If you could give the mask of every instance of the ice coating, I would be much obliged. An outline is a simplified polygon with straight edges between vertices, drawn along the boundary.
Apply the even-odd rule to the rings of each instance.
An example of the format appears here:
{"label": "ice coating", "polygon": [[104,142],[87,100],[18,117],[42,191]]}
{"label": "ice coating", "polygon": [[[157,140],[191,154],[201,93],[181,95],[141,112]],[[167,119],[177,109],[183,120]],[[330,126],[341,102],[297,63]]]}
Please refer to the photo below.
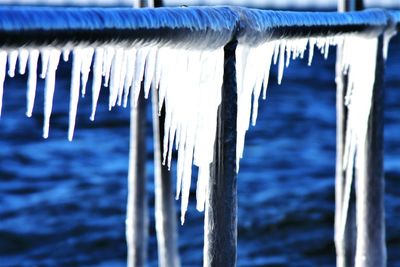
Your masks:
{"label": "ice coating", "polygon": [[4,83],[6,72],[7,56],[7,52],[2,50],[0,50],[0,115],[1,117],[2,107],[3,95]]}
{"label": "ice coating", "polygon": [[[89,119],[93,120],[102,83],[107,84],[109,78],[109,104],[111,108],[118,104],[126,104],[129,93],[133,95],[131,105],[135,105],[139,96],[140,90],[144,90],[144,96],[147,97],[152,86],[156,88],[160,97],[160,108],[164,103],[166,113],[164,145],[165,149],[164,162],[170,167],[174,143],[178,153],[177,198],[181,198],[181,222],[183,223],[188,204],[192,174],[192,164],[199,168],[197,183],[198,210],[204,210],[205,195],[209,177],[209,169],[212,162],[216,130],[217,112],[221,99],[224,54],[222,48],[206,51],[169,48],[148,47],[132,48],[107,46],[101,47],[83,47],[79,46],[72,49],[72,66],[70,94],[68,140],[73,139],[79,96],[84,94],[89,72],[93,67],[92,96],[92,113]],[[7,61],[9,61],[9,72],[13,73],[17,58],[19,58],[20,72],[23,73],[27,64],[29,71],[27,86],[27,107],[26,116],[31,117],[35,98],[39,56],[41,56],[42,68],[39,76],[45,79],[43,138],[48,138],[55,86],[56,72],[61,55],[66,60],[69,50],[50,47],[44,47],[39,49],[13,50],[9,54],[4,51],[0,51],[0,79],[4,80],[6,72]],[[266,73],[262,72],[263,78]]]}
{"label": "ice coating", "polygon": [[50,56],[50,49],[48,48],[43,48],[41,52],[41,59],[42,67],[40,77],[41,79],[45,79],[47,74],[47,70],[49,62]]}
{"label": "ice coating", "polygon": [[337,45],[342,43],[345,37],[343,36],[334,36],[332,37],[314,37],[276,40],[270,41],[251,47],[247,45],[239,45],[236,51],[237,67],[238,106],[237,125],[237,170],[239,170],[239,160],[243,157],[243,153],[245,140],[245,135],[249,128],[250,122],[254,126],[256,123],[258,112],[258,103],[261,91],[263,89],[263,99],[265,99],[268,84],[271,62],[278,65],[278,84],[281,84],[283,77],[284,69],[290,65],[290,60],[294,60],[298,58],[303,58],[308,47],[308,64],[311,65],[313,57],[315,45],[327,59],[330,45]]}
{"label": "ice coating", "polygon": [[77,109],[79,100],[80,80],[80,76],[82,68],[83,62],[89,59],[85,58],[84,50],[78,47],[73,50],[73,59],[71,79],[70,96],[69,119],[68,140],[71,141],[73,137],[76,119]]}
{"label": "ice coating", "polygon": [[15,75],[16,64],[18,56],[18,50],[12,50],[8,55],[8,67],[9,65],[8,73],[9,77],[14,77]]}
{"label": "ice coating", "polygon": [[35,49],[33,49],[29,51],[28,61],[29,73],[27,81],[27,107],[26,116],[31,118],[34,105],[35,96],[36,92],[37,78],[37,67],[39,56],[39,50]]}
{"label": "ice coating", "polygon": [[24,74],[25,74],[27,64],[29,55],[29,51],[27,49],[23,48],[22,48],[20,49],[19,50],[18,58],[19,64],[19,74],[23,75]]}
{"label": "ice coating", "polygon": [[92,94],[92,112],[90,118],[91,121],[94,121],[97,106],[97,102],[99,97],[101,87],[102,77],[102,72],[104,53],[104,48],[96,48],[95,51],[93,67],[93,73]]}
{"label": "ice coating", "polygon": [[82,61],[81,68],[81,73],[82,93],[82,97],[84,97],[86,93],[86,86],[88,79],[90,71],[90,68],[92,64],[92,60],[94,53],[94,48],[92,47],[88,47],[83,50],[83,57],[85,57],[85,60]]}
{"label": "ice coating", "polygon": [[344,205],[342,210],[340,226],[340,232],[343,236],[347,218],[354,168],[362,170],[361,165],[365,160],[365,154],[361,152],[365,150],[368,122],[370,114],[375,77],[376,61],[378,45],[378,38],[371,38],[354,35],[346,37],[343,43],[343,57],[339,60],[344,73],[345,71],[348,76],[348,89],[345,101],[348,113],[346,136],[345,134],[344,160],[343,167],[345,171],[346,178],[346,182],[344,190]]}
{"label": "ice coating", "polygon": [[[223,68],[223,48],[213,51],[183,51],[161,47],[158,52],[157,61],[162,63],[161,70],[155,69],[156,85],[159,75],[159,89],[160,103],[164,99],[166,113],[164,143],[164,163],[170,166],[171,155],[174,141],[178,150],[177,179],[177,198],[181,195],[181,220],[183,224],[188,201],[191,179],[192,163],[199,167],[199,174],[207,173],[213,158],[213,154],[218,106],[221,100],[221,92]],[[199,175],[198,180],[199,185],[197,194],[200,199],[204,199],[205,185],[204,176]],[[199,210],[204,205],[199,204]]]}
{"label": "ice coating", "polygon": [[52,111],[54,91],[55,89],[55,77],[61,53],[61,51],[54,48],[52,48],[45,51],[48,53],[48,64],[45,83],[45,88],[44,111],[44,117],[43,134],[43,138],[48,138],[49,132],[50,119]]}
{"label": "ice coating", "polygon": [[[90,71],[93,70],[92,90],[92,111],[89,119],[94,120],[99,95],[102,85],[109,85],[109,108],[119,105],[127,106],[128,96],[132,93],[132,101],[131,105],[135,105],[142,89],[146,98],[151,87],[155,88],[159,96],[159,111],[164,105],[166,114],[165,124],[163,163],[170,167],[174,147],[178,150],[176,198],[181,198],[181,220],[183,224],[188,204],[192,174],[192,165],[199,167],[196,192],[197,203],[196,208],[200,211],[204,210],[207,187],[210,176],[210,164],[213,160],[214,144],[216,133],[217,112],[221,99],[221,92],[224,58],[223,47],[211,50],[191,50],[178,48],[149,46],[136,47],[114,46],[109,44],[104,46],[79,46],[72,49],[72,62],[68,139],[72,140],[74,132],[79,96],[84,94]],[[358,93],[357,88],[368,86],[364,78],[363,85],[356,81],[360,75],[356,70],[358,66],[355,57],[359,54],[351,52],[356,47],[368,42],[367,49],[372,49],[371,39],[353,35],[343,35],[331,37],[318,37],[272,40],[253,46],[238,44],[236,55],[238,102],[237,127],[237,170],[239,170],[239,161],[243,156],[245,136],[250,124],[255,125],[258,113],[258,102],[261,95],[265,100],[269,79],[270,68],[272,63],[278,64],[278,84],[282,81],[285,68],[289,66],[292,59],[303,58],[308,49],[308,65],[312,62],[315,46],[327,59],[330,45],[344,45],[343,70],[351,73],[350,80],[353,87],[347,98],[352,114],[363,107],[363,115],[367,114],[368,106],[360,104],[354,98]],[[46,78],[45,87],[45,105],[43,133],[44,138],[48,137],[55,83],[55,75],[62,51],[64,60],[68,58],[69,50],[43,47],[36,49],[24,49],[7,51],[0,51],[0,97],[2,94],[7,62],[11,73],[15,70],[16,58],[19,58],[19,72],[23,73],[27,63],[29,70],[27,96],[27,116],[31,116],[35,97],[38,59],[40,54],[42,63],[41,77]],[[361,141],[365,134],[366,118],[355,120],[356,115],[351,115],[348,123],[349,131],[346,138],[345,166],[350,174],[354,156]],[[364,99],[369,97],[364,95],[360,98]],[[373,81],[372,75],[368,81]]]}

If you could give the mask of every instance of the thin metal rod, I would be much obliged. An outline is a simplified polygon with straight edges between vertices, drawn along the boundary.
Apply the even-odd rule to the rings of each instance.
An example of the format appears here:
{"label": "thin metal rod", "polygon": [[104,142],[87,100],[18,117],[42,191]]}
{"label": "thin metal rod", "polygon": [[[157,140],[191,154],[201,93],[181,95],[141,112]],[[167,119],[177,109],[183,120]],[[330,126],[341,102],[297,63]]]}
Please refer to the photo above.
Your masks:
{"label": "thin metal rod", "polygon": [[218,110],[217,129],[214,154],[214,161],[211,167],[211,177],[208,185],[205,214],[204,249],[204,266],[225,267],[236,266],[237,248],[237,183],[236,160],[237,100],[236,65],[235,49],[236,51],[237,41],[232,41],[224,47],[224,70],[222,90],[222,101]]}
{"label": "thin metal rod", "polygon": [[157,91],[153,90],[152,95],[153,132],[154,144],[154,161],[155,183],[155,213],[156,229],[158,249],[158,258],[160,267],[176,267],[180,266],[180,262],[177,245],[177,235],[176,212],[174,204],[174,198],[171,175],[168,167],[162,164],[163,146],[161,145],[163,141],[164,131],[165,112],[165,108],[162,109],[160,116],[158,114],[158,95]]}
{"label": "thin metal rod", "polygon": [[146,159],[146,150],[145,141],[146,133],[145,129],[146,123],[145,101],[141,95],[135,108],[135,103],[134,94],[131,94],[130,119],[130,145],[129,160],[128,183],[128,199],[127,208],[126,231],[126,235],[128,250],[128,267],[138,267],[145,266],[147,253],[148,227],[148,207],[147,202],[146,179],[145,167]]}
{"label": "thin metal rod", "polygon": [[375,77],[375,82],[373,91],[372,106],[369,119],[365,150],[356,152],[365,155],[365,161],[356,171],[356,206],[357,212],[356,216],[357,228],[357,237],[355,267],[386,267],[385,221],[384,208],[384,186],[383,163],[383,88],[384,70],[383,47],[383,36],[380,36],[378,44]]}

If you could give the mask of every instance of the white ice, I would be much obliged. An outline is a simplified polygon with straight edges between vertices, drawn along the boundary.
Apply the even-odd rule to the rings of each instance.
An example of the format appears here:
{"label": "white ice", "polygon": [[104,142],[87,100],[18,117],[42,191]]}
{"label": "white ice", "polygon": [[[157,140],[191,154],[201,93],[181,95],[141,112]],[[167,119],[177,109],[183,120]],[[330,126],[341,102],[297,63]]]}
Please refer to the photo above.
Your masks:
{"label": "white ice", "polygon": [[24,75],[26,71],[27,61],[28,63],[29,51],[27,50],[28,49],[23,48],[19,49],[18,59],[19,63],[19,74]]}
{"label": "white ice", "polygon": [[37,78],[37,67],[39,55],[39,50],[35,49],[33,49],[29,51],[29,57],[28,61],[29,73],[27,81],[27,95],[26,93],[27,101],[27,107],[26,116],[31,118],[34,105],[35,96],[36,92]]}
{"label": "white ice", "polygon": [[104,55],[104,48],[96,48],[95,53],[93,67],[93,73],[92,94],[92,112],[90,118],[90,120],[94,121],[95,117],[96,109],[101,87],[102,77],[102,71]]}
{"label": "white ice", "polygon": [[49,132],[50,119],[52,110],[53,103],[53,99],[55,87],[55,80],[56,72],[58,65],[61,53],[61,51],[52,47],[51,49],[46,50],[49,58],[45,83],[45,88],[44,111],[44,119],[43,134],[43,138],[48,138]]}
{"label": "white ice", "polygon": [[8,55],[8,63],[9,67],[8,72],[9,77],[14,77],[15,75],[16,64],[18,56],[18,50],[11,50]]}
{"label": "white ice", "polygon": [[83,48],[78,47],[73,50],[73,59],[71,79],[70,96],[69,120],[68,139],[70,141],[72,141],[74,133],[76,118],[79,99],[80,81],[80,77],[82,66],[83,59],[85,56],[84,52],[86,52]]}
{"label": "white ice", "polygon": [[[151,87],[155,88],[159,98],[159,111],[165,106],[164,143],[163,163],[171,167],[172,152],[174,148],[178,150],[177,173],[177,188],[176,197],[181,199],[181,220],[183,224],[188,204],[192,174],[192,164],[199,168],[197,180],[197,209],[203,212],[210,173],[210,164],[213,160],[214,144],[216,135],[217,111],[220,103],[224,61],[223,48],[205,51],[177,49],[166,47],[128,47],[107,45],[98,47],[75,47],[73,51],[72,76],[71,81],[68,140],[72,140],[74,132],[80,89],[84,96],[90,71],[93,69],[92,94],[92,108],[90,119],[94,120],[100,92],[102,85],[109,86],[109,108],[119,105],[126,107],[129,94],[132,94],[133,104],[136,105],[141,89],[147,99]],[[317,37],[268,41],[255,47],[238,44],[236,55],[238,102],[237,127],[237,170],[239,170],[239,160],[243,157],[245,136],[250,124],[255,125],[258,113],[258,102],[261,95],[265,100],[269,79],[271,63],[277,64],[279,85],[282,80],[285,68],[296,58],[303,58],[308,48],[308,58],[306,63],[311,64],[315,47],[320,50],[324,57],[328,57],[330,45],[344,45],[343,70],[348,72],[352,89],[347,97],[349,109],[348,134],[346,138],[346,158],[345,167],[350,170],[365,135],[370,96],[368,92],[361,93],[361,88],[370,87],[374,76],[370,75],[360,78],[362,74],[357,71],[359,59],[367,54],[356,48],[375,49],[375,41],[357,36],[338,36],[334,37]],[[23,74],[28,63],[29,71],[27,95],[27,116],[31,116],[35,97],[38,59],[41,54],[42,69],[40,77],[45,78],[45,104],[43,136],[48,138],[55,83],[55,74],[61,54],[61,50],[49,47],[39,49],[24,49],[7,51],[0,51],[0,98],[1,100],[8,59],[8,75],[14,75],[17,58],[19,59],[19,72]],[[68,61],[70,49],[63,50],[63,59]],[[368,64],[372,64],[373,59],[368,56]]]}
{"label": "white ice", "polygon": [[344,190],[344,196],[340,227],[340,232],[343,236],[347,218],[354,168],[362,170],[362,165],[365,160],[365,151],[368,122],[371,109],[373,89],[374,86],[378,41],[377,37],[369,37],[354,35],[345,37],[343,44],[343,56],[340,60],[343,72],[346,72],[348,76],[348,89],[346,97],[347,113],[347,121],[344,152],[344,161],[343,165],[346,175],[346,182]]}
{"label": "white ice", "polygon": [[4,84],[6,73],[7,56],[7,52],[2,50],[0,50],[0,115],[1,117],[2,110],[3,94]]}
{"label": "white ice", "polygon": [[245,135],[249,128],[250,122],[254,126],[256,123],[258,112],[258,103],[261,91],[263,89],[263,99],[265,99],[268,84],[271,62],[278,65],[278,84],[281,84],[283,76],[284,70],[290,65],[290,61],[299,58],[303,58],[306,50],[309,48],[308,64],[311,64],[314,53],[314,46],[317,46],[327,59],[330,44],[331,45],[336,45],[344,41],[342,36],[336,36],[334,37],[318,37],[287,39],[271,41],[266,42],[256,47],[251,47],[244,45],[238,45],[236,52],[237,66],[238,107],[237,124],[237,172],[239,169],[239,161],[243,156],[245,139]]}
{"label": "white ice", "polygon": [[92,64],[92,60],[94,53],[94,48],[92,47],[86,47],[88,48],[84,48],[82,52],[83,53],[82,56],[81,71],[80,69],[81,75],[81,79],[82,89],[81,94],[82,92],[82,97],[84,97],[86,93],[86,86],[90,71],[90,68]]}

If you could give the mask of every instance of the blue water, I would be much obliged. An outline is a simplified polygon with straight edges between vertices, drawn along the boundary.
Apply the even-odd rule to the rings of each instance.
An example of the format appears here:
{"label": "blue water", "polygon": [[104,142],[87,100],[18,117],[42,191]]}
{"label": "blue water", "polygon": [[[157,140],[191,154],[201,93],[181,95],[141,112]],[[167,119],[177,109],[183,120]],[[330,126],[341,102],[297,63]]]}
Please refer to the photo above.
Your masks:
{"label": "blue water", "polygon": [[[0,122],[0,266],[125,266],[126,252],[124,223],[127,193],[127,175],[129,128],[129,111],[124,109],[107,112],[107,90],[103,90],[95,122],[90,122],[90,96],[80,100],[75,138],[72,143],[67,141],[67,133],[70,66],[63,63],[57,74],[57,84],[49,140],[41,139],[43,82],[40,82],[33,118],[24,117],[26,76],[6,81],[3,112]],[[335,108],[334,53],[333,48],[327,62],[319,55],[315,55],[313,67],[307,67],[304,61],[294,61],[285,72],[282,86],[276,84],[277,67],[273,68],[267,101],[261,103],[257,127],[252,127],[247,136],[245,151],[238,179],[239,214],[238,221],[238,266],[334,266],[335,260],[333,236],[335,150]],[[386,73],[385,134],[386,218],[389,266],[400,266],[400,163],[400,37],[392,41]],[[195,211],[195,195],[193,190],[185,225],[179,227],[179,249],[183,266],[202,266],[203,214]],[[156,266],[157,260],[154,220],[153,214],[150,223],[149,266]],[[148,160],[148,183],[150,214],[154,213],[152,155],[150,150],[146,156]],[[151,135],[146,141],[151,146]]]}

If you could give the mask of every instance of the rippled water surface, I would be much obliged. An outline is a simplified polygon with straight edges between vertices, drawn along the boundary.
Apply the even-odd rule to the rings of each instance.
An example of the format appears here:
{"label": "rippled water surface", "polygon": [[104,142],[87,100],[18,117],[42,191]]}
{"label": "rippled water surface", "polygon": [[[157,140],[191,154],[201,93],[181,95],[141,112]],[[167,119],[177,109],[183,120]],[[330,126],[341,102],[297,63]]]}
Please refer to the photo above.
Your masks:
{"label": "rippled water surface", "polygon": [[[96,121],[90,122],[90,97],[80,100],[75,138],[71,144],[67,139],[70,65],[63,64],[57,74],[57,84],[49,140],[41,139],[43,84],[39,82],[37,100],[32,120],[25,117],[25,89],[26,77],[6,81],[3,112],[0,122],[0,266],[125,266],[126,252],[124,224],[127,193],[127,177],[129,128],[129,111],[121,108],[108,113],[106,88],[101,96]],[[312,67],[307,67],[304,61],[294,61],[285,72],[282,86],[276,85],[276,67],[273,68],[267,100],[260,103],[260,113],[256,128],[252,127],[247,137],[245,150],[238,179],[239,214],[238,221],[238,266],[334,266],[333,221],[334,206],[335,116],[334,48],[329,59],[325,62],[320,55],[316,56]],[[400,158],[400,38],[392,42],[386,73],[385,128],[386,220],[389,266],[400,266]],[[183,266],[198,266],[202,265],[203,215],[195,210],[195,195],[193,190],[185,225],[179,227],[179,248]],[[152,150],[143,156],[148,158],[148,183],[150,214],[154,213]],[[156,266],[157,260],[154,220],[153,214],[151,220],[149,254],[150,266]],[[147,145],[151,148],[152,140],[148,133]],[[151,132],[150,115],[147,131]]]}

